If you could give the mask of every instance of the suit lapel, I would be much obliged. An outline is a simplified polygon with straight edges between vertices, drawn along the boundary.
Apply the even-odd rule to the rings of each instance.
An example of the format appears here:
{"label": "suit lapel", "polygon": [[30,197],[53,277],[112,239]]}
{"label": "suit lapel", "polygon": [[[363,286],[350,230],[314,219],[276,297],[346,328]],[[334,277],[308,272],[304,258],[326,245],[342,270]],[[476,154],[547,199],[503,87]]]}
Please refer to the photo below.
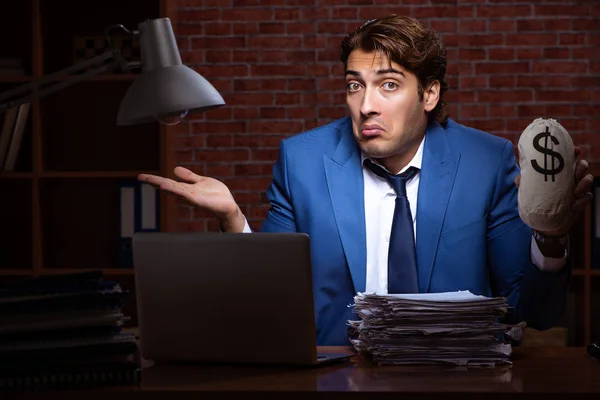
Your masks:
{"label": "suit lapel", "polygon": [[360,161],[360,154],[351,131],[351,123],[349,118],[339,126],[341,139],[335,152],[332,156],[324,155],[324,162],[325,174],[339,234],[354,286],[355,292],[364,292],[366,284],[366,239],[364,205],[364,191],[363,176]]}
{"label": "suit lapel", "polygon": [[460,157],[452,154],[448,145],[445,132],[441,125],[436,123],[429,126],[425,139],[421,174],[420,178],[417,211],[417,235],[416,244],[419,286],[419,292],[428,292],[433,267],[438,247],[442,227],[444,220]]}

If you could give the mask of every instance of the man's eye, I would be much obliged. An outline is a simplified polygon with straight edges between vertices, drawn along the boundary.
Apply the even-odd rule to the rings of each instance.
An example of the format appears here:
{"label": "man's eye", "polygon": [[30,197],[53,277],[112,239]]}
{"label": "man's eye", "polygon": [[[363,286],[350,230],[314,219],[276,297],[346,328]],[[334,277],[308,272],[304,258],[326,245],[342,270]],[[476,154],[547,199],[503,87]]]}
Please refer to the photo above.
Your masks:
{"label": "man's eye", "polygon": [[353,91],[359,90],[360,86],[359,84],[355,82],[352,82],[347,85],[348,90]]}
{"label": "man's eye", "polygon": [[383,85],[386,90],[393,90],[397,88],[399,86],[394,82],[387,82]]}

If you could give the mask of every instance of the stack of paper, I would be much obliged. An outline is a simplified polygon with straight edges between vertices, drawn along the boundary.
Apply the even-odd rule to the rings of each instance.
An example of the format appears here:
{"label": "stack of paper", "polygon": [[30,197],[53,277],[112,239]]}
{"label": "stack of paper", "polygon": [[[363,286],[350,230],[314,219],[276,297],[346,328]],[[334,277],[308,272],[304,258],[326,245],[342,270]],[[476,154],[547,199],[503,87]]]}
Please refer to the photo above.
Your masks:
{"label": "stack of paper", "polygon": [[498,319],[506,314],[508,309],[506,299],[501,297],[492,298],[475,295],[468,291],[440,293],[379,295],[359,293],[355,298],[354,308],[361,320],[348,322],[356,337],[351,341],[357,350],[377,364],[446,364],[466,366],[492,366],[500,364],[510,364],[511,344],[505,340],[505,334],[515,339],[520,339],[521,325],[515,326],[499,323]]}
{"label": "stack of paper", "polygon": [[122,326],[130,319],[121,313],[126,293],[117,282],[104,280],[101,271],[71,274],[50,275],[27,278],[0,284],[0,390],[86,387],[137,383],[139,379],[139,364],[136,357],[137,343],[135,336],[122,330]]}

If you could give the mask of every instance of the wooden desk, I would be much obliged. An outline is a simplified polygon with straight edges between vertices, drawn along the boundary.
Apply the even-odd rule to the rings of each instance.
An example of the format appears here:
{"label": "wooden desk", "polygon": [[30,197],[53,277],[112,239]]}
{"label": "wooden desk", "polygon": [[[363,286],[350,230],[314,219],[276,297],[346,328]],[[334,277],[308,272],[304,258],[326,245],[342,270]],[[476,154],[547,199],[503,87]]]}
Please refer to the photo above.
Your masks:
{"label": "wooden desk", "polygon": [[[447,397],[465,399],[484,399],[532,396],[546,398],[591,398],[600,399],[600,363],[588,357],[584,348],[557,347],[553,348],[515,348],[512,367],[498,367],[491,369],[461,369],[441,367],[374,366],[358,356],[345,363],[313,368],[297,368],[242,366],[164,365],[153,365],[145,367],[142,372],[142,384],[138,387],[115,387],[83,392],[79,391],[61,392],[57,398],[90,400],[94,399],[113,400],[117,398],[138,399],[178,399],[182,398],[209,399],[215,398],[300,399],[339,399],[392,398],[396,400],[411,398]],[[18,398],[47,398],[48,393],[22,395]],[[333,352],[350,351],[350,348],[323,348],[319,350]]]}

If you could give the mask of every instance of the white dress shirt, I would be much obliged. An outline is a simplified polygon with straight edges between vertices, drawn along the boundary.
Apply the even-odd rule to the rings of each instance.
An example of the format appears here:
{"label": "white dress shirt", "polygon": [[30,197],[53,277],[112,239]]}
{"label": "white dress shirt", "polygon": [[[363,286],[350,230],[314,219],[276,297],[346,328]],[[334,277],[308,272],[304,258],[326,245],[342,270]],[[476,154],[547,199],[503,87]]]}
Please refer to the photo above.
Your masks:
{"label": "white dress shirt", "polygon": [[[388,250],[396,196],[394,191],[386,179],[377,175],[364,165],[365,156],[361,153],[361,160],[363,164],[365,221],[366,229],[367,264],[366,269],[366,292],[381,294],[387,294],[387,268]],[[423,153],[424,140],[422,140],[414,157],[399,173],[403,172],[411,166],[418,168],[419,172],[411,180],[406,183],[406,190],[413,219],[413,226],[416,240],[416,233],[418,228],[416,224],[418,190]],[[558,271],[566,264],[566,255],[562,258],[549,258],[542,255],[535,240],[531,238],[531,257],[533,264],[543,271]],[[246,221],[244,232],[253,232]]]}

